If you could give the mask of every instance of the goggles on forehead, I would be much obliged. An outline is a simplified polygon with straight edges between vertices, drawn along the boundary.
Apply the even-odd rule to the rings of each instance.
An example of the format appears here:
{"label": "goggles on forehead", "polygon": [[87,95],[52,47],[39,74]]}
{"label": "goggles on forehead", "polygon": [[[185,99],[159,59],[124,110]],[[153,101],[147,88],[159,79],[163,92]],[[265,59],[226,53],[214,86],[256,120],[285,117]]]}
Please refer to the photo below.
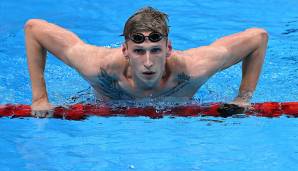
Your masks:
{"label": "goggles on forehead", "polygon": [[147,36],[143,35],[145,34],[139,33],[132,33],[129,37],[129,39],[133,41],[133,42],[138,44],[143,43],[146,39],[147,38],[152,42],[157,42],[161,40],[165,37],[168,37],[158,32],[152,32]]}

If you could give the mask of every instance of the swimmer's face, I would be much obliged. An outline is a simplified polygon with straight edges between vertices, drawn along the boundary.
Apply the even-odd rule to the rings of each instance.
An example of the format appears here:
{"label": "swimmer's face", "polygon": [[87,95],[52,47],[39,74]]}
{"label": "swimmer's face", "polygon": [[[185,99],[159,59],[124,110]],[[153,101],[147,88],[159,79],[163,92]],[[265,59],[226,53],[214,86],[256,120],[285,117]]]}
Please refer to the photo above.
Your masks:
{"label": "swimmer's face", "polygon": [[[157,42],[151,42],[147,37],[144,42],[140,43],[136,43],[131,40],[126,41],[122,48],[124,56],[128,58],[131,69],[132,77],[137,85],[145,89],[151,89],[159,85],[161,79],[165,71],[166,57],[170,56],[172,48],[170,43],[167,38],[163,38]],[[142,35],[148,36],[151,32],[143,32]]]}

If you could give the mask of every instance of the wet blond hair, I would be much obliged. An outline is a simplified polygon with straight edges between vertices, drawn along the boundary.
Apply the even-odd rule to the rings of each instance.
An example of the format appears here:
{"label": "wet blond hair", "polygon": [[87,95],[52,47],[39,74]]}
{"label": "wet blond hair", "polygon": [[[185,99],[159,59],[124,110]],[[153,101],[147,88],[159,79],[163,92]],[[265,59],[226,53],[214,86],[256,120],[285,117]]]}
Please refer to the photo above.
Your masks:
{"label": "wet blond hair", "polygon": [[147,32],[158,32],[164,35],[164,36],[168,36],[169,32],[168,19],[168,15],[151,7],[145,7],[141,9],[140,9],[127,20],[124,27],[123,34],[122,34],[125,38],[127,40],[132,33]]}

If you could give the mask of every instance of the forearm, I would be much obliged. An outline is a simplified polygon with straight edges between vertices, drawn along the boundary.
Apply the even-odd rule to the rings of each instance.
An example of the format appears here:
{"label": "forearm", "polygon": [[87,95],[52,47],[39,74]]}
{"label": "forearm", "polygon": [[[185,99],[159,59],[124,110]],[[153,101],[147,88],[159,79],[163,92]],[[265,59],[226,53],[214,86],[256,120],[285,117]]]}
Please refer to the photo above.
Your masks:
{"label": "forearm", "polygon": [[261,71],[264,60],[265,55],[267,46],[267,43],[268,39],[267,34],[263,34],[258,37],[259,41],[259,44],[255,50],[253,51],[243,59],[242,68],[242,79],[237,98],[239,99],[239,98],[244,101],[248,101],[250,100],[257,85]]}
{"label": "forearm", "polygon": [[25,28],[25,33],[26,49],[28,66],[30,75],[32,90],[32,103],[42,100],[43,101],[48,101],[48,99],[45,82],[44,77],[44,73],[46,58],[46,50],[39,42],[34,34],[32,26],[33,25],[27,24]]}

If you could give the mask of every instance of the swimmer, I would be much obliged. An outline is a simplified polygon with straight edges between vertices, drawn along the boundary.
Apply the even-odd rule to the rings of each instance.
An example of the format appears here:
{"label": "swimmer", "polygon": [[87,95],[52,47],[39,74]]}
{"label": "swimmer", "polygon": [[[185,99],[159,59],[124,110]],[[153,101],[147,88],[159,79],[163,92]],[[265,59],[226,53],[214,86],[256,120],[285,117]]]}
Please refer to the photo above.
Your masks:
{"label": "swimmer", "polygon": [[257,84],[264,60],[268,39],[268,34],[264,29],[258,28],[250,28],[240,32],[220,38],[209,45],[188,49],[181,51],[173,49],[169,36],[168,15],[151,7],[146,7],[139,10],[126,21],[123,31],[124,42],[120,48],[114,48],[100,47],[88,44],[84,42],[75,34],[61,27],[43,20],[37,19],[31,19],[26,22],[25,27],[25,36],[27,57],[32,89],[32,106],[33,111],[45,111],[52,108],[48,98],[44,76],[44,72],[47,52],[51,53],[78,72],[91,86],[95,91],[98,99],[107,100],[136,100],[150,97],[151,98],[165,97],[192,98],[199,88],[214,74],[242,61],[242,79],[238,95],[231,103],[241,106],[248,106]]}

